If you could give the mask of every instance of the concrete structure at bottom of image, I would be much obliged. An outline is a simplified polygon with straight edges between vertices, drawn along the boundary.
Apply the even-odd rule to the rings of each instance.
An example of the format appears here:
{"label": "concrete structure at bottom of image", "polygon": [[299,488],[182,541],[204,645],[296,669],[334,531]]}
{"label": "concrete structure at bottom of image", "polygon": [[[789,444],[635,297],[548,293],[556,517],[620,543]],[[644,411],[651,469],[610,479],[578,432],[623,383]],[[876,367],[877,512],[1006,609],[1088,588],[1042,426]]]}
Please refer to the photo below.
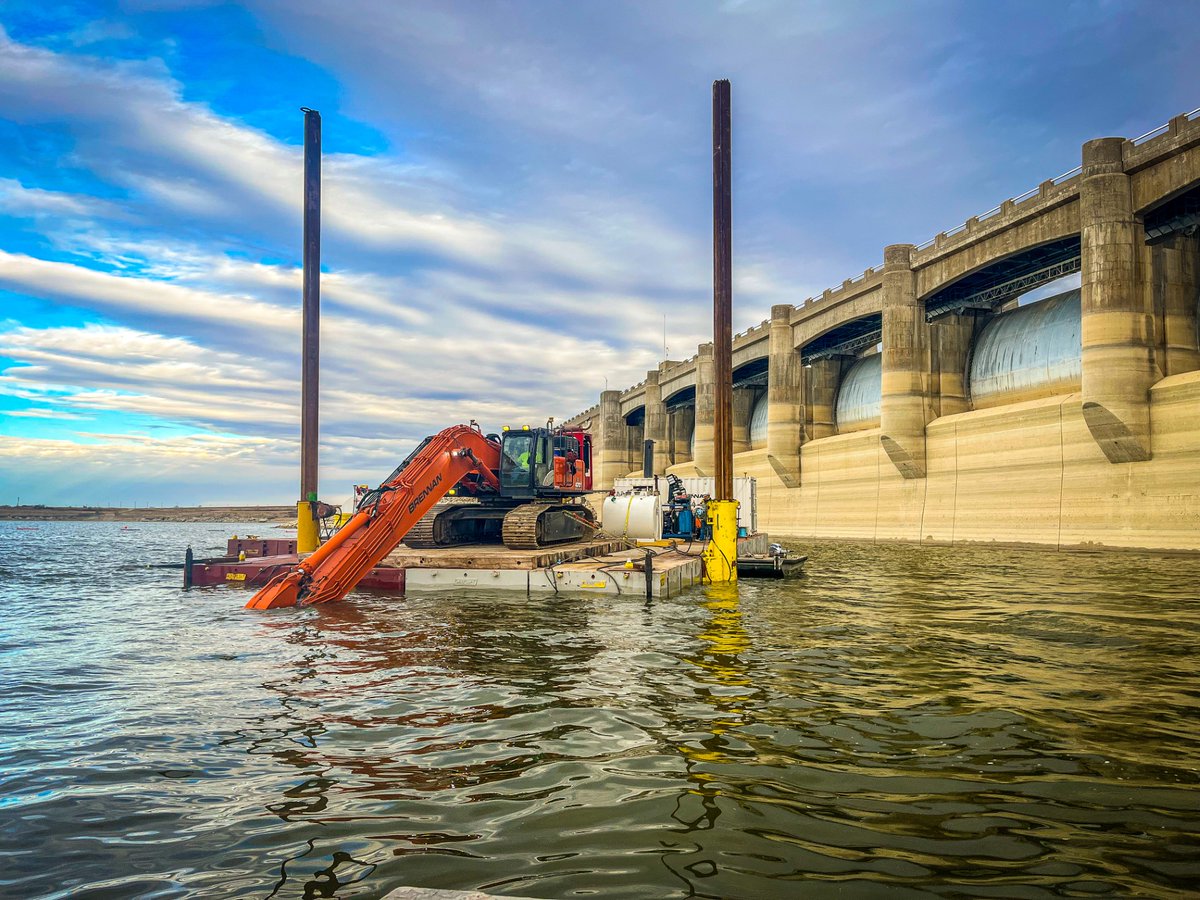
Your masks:
{"label": "concrete structure at bottom of image", "polygon": [[[899,244],[884,249],[882,265],[797,306],[775,305],[770,319],[733,337],[735,473],[758,478],[759,527],[776,537],[865,539],[942,543],[979,542],[1069,548],[1135,548],[1200,552],[1200,109],[1136,139],[1102,138],[1083,145],[1081,166],[918,246]],[[691,360],[663,362],[636,386],[602,393],[599,404],[567,420],[596,432],[598,486],[641,469],[643,439],[655,440],[654,472],[711,476],[712,347],[704,344]],[[1021,295],[1078,272],[1081,288],[1032,302]]]}

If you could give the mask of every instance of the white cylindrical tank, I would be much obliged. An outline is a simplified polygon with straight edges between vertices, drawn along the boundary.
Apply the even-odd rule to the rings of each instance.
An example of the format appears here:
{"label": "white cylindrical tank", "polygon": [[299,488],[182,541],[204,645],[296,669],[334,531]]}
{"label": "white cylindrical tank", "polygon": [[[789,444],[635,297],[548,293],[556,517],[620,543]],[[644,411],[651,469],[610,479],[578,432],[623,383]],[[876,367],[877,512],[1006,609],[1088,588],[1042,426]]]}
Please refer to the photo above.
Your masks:
{"label": "white cylindrical tank", "polygon": [[631,539],[661,540],[662,534],[662,517],[660,499],[656,494],[635,494],[631,493],[606,497],[602,505],[601,522],[603,530],[610,534]]}

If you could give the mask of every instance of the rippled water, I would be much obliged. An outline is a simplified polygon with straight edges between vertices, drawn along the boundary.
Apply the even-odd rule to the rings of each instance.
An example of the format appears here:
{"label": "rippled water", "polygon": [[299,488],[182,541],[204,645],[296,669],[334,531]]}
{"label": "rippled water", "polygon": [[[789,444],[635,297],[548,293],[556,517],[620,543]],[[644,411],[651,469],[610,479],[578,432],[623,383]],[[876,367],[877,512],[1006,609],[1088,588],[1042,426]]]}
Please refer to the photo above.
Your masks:
{"label": "rippled water", "polygon": [[377,896],[402,884],[543,897],[815,897],[1180,895],[1200,883],[1200,651],[1196,559],[835,545],[811,547],[806,579],[742,583],[739,598],[715,588],[648,605],[637,597],[524,597],[498,593],[393,597],[361,594],[330,608],[254,613],[241,609],[247,593],[220,588],[181,593],[179,570],[146,566],[177,562],[188,542],[203,556],[245,526],[44,524],[35,531],[0,522],[0,894],[7,896]]}

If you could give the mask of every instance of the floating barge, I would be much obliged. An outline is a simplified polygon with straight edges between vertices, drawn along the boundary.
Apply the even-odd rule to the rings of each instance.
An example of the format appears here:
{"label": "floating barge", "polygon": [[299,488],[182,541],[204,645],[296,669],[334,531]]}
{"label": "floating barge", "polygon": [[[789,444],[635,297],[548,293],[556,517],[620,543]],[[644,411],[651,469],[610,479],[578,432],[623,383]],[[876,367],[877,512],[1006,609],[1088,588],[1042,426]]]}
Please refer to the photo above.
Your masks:
{"label": "floating barge", "polygon": [[387,562],[404,567],[407,590],[420,591],[477,589],[522,591],[528,594],[566,592],[624,594],[654,598],[673,596],[702,580],[702,564],[697,547],[689,553],[670,546],[627,547],[623,540],[612,540],[568,545],[536,551],[511,550],[503,547],[481,546],[416,551],[403,546],[388,557]]}
{"label": "floating barge", "polygon": [[799,555],[769,553],[763,554],[739,555],[737,562],[738,577],[785,578],[800,572],[808,557]]}
{"label": "floating barge", "polygon": [[[229,538],[225,556],[194,561],[190,548],[185,561],[184,587],[226,585],[253,587],[257,588],[266,584],[278,574],[292,570],[299,561],[295,539],[262,539],[255,537],[240,538],[236,536]],[[360,583],[361,587],[378,590],[404,592],[404,570],[392,566],[377,566]]]}
{"label": "floating barge", "polygon": [[[630,549],[627,541],[614,538],[575,543],[537,550],[514,550],[496,545],[463,545],[449,548],[416,550],[402,544],[364,577],[358,587],[387,592],[489,590],[516,591],[526,593],[597,593],[658,598],[671,597],[703,581],[702,542],[663,541]],[[294,539],[229,538],[225,556],[200,560],[189,559],[185,571],[185,587],[222,585],[262,587],[278,574],[292,570],[299,560]],[[773,567],[768,577],[783,577],[787,572],[766,553],[768,538],[760,534],[739,539],[739,574],[743,573],[743,560],[750,560],[754,571],[745,570],[746,577],[765,573],[764,567]]]}

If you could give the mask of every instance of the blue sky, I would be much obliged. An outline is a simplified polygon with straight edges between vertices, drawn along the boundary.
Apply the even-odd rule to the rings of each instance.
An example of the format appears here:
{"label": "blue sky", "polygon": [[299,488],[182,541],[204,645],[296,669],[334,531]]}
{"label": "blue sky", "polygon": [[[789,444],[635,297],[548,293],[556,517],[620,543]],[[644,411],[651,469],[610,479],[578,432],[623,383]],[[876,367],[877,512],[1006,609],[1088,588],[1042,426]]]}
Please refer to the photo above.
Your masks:
{"label": "blue sky", "polygon": [[735,330],[761,322],[773,303],[798,303],[879,262],[886,243],[919,242],[1078,164],[1082,141],[1104,135],[1136,136],[1200,104],[1195,3],[1041,2],[410,3],[373,0],[6,2],[0,11],[0,502],[159,504],[292,502],[297,482],[301,105],[321,109],[324,122],[322,493],[337,501],[355,480],[377,481],[427,432],[474,417],[489,426],[567,416],[593,403],[602,387],[635,383],[663,357],[663,316],[671,357],[686,358],[707,337],[711,292],[710,81],[727,76],[734,86]]}

